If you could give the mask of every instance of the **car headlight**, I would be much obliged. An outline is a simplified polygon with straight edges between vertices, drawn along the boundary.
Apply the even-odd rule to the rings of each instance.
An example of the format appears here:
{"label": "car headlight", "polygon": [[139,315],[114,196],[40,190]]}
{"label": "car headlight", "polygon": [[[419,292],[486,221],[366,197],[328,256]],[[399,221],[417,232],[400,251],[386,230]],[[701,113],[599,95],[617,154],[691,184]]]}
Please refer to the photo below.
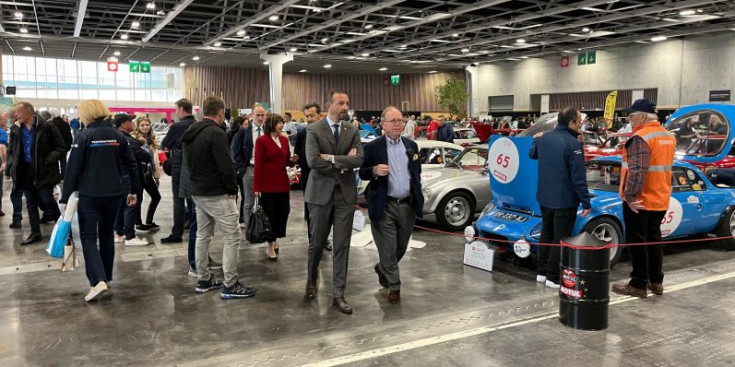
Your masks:
{"label": "car headlight", "polygon": [[481,213],[481,216],[483,216],[490,211],[495,207],[495,204],[492,202],[490,202],[484,207]]}
{"label": "car headlight", "polygon": [[422,193],[424,197],[424,203],[428,203],[431,199],[432,192],[431,191],[429,188],[423,188],[422,191]]}
{"label": "car headlight", "polygon": [[530,236],[537,241],[541,241],[540,240],[542,225],[544,223],[540,222],[535,226],[533,227],[530,233]]}

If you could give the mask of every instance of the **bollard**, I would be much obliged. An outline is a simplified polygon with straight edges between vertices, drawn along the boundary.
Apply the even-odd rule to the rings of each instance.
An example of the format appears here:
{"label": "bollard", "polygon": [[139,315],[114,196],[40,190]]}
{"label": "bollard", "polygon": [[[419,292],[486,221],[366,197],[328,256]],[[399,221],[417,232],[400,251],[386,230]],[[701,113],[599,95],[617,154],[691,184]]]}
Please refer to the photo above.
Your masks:
{"label": "bollard", "polygon": [[569,327],[582,330],[605,330],[608,324],[609,288],[609,249],[583,249],[579,247],[603,247],[609,244],[583,231],[580,235],[562,239],[560,287],[559,292],[560,301],[559,316],[560,322]]}

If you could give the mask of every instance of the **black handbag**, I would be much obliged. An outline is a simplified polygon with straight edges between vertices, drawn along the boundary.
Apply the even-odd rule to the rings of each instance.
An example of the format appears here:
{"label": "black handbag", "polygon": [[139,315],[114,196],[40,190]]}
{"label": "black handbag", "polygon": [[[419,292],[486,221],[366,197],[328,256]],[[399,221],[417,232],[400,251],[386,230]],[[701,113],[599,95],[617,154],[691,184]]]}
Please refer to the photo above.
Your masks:
{"label": "black handbag", "polygon": [[272,231],[268,217],[259,202],[259,198],[257,196],[255,199],[253,212],[250,217],[249,220],[246,233],[246,239],[251,243],[259,243],[266,242],[272,235]]}

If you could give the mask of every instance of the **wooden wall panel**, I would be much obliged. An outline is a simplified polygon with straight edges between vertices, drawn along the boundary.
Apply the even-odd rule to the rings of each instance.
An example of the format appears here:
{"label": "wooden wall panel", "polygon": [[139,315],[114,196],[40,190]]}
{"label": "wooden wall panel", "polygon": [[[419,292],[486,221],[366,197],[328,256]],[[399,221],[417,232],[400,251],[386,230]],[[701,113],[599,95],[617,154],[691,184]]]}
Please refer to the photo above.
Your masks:
{"label": "wooden wall panel", "polygon": [[[390,104],[400,108],[403,101],[409,101],[409,110],[438,111],[435,95],[435,88],[452,78],[464,79],[464,72],[457,73],[413,74],[401,74],[400,85],[394,86],[385,83],[389,75],[383,74],[339,74],[283,73],[283,110],[301,110],[304,104],[316,101],[323,107],[330,89],[337,88],[346,90],[350,97],[351,110],[381,110]],[[269,101],[269,79],[267,71],[241,68],[211,67],[186,67],[184,71],[184,95],[192,100],[195,105],[200,105],[204,97],[213,93],[223,98],[228,108],[249,108],[255,101]]]}

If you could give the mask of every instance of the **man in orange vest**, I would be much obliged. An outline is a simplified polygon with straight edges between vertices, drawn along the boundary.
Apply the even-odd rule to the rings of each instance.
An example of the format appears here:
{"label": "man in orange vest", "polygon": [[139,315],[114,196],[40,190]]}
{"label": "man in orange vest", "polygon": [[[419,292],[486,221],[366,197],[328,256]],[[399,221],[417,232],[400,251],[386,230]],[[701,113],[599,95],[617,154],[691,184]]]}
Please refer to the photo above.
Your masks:
{"label": "man in orange vest", "polygon": [[[629,113],[628,119],[632,124],[634,135],[626,142],[624,150],[619,192],[623,202],[623,210],[626,243],[661,242],[660,224],[667,212],[672,189],[671,182],[673,161],[676,148],[676,139],[660,125],[654,104],[645,99],[639,99],[628,109]],[[647,287],[656,295],[663,294],[663,275],[662,268],[663,245],[646,245],[644,246],[631,246],[630,251],[632,266],[631,279],[628,284],[616,284],[611,288],[615,293],[643,298],[647,297]]]}

